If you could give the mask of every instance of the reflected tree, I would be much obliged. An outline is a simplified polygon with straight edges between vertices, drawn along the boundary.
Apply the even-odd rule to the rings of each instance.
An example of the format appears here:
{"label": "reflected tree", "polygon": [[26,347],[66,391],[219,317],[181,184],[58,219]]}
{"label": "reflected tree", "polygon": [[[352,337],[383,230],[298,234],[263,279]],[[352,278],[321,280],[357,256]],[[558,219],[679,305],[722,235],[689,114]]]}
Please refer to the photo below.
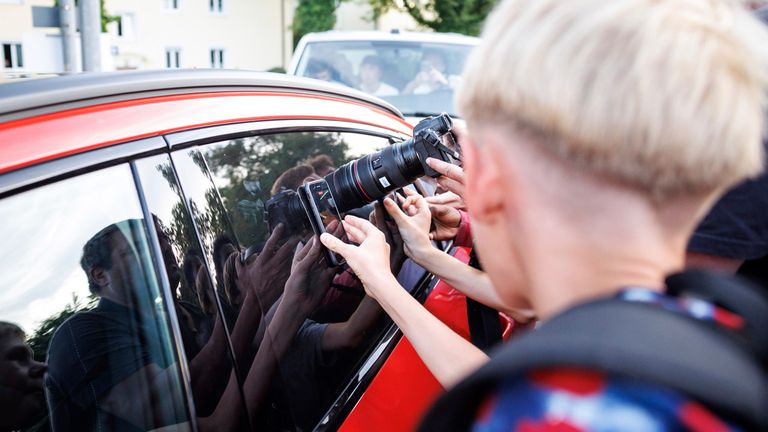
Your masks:
{"label": "reflected tree", "polygon": [[341,134],[328,132],[301,132],[242,138],[228,141],[222,145],[206,149],[205,156],[209,167],[216,178],[218,188],[225,206],[229,212],[234,231],[242,245],[252,245],[264,240],[267,235],[267,227],[263,220],[264,203],[270,198],[270,189],[279,175],[314,155],[323,154],[330,156],[338,167],[349,160],[347,156],[349,147]]}
{"label": "reflected tree", "polygon": [[82,303],[79,297],[73,292],[71,303],[68,304],[60,311],[43,320],[36,330],[28,337],[27,341],[33,352],[35,360],[45,362],[50,341],[57,328],[70,317],[79,312],[89,310],[95,307],[98,300],[96,296],[90,295],[85,303]]}

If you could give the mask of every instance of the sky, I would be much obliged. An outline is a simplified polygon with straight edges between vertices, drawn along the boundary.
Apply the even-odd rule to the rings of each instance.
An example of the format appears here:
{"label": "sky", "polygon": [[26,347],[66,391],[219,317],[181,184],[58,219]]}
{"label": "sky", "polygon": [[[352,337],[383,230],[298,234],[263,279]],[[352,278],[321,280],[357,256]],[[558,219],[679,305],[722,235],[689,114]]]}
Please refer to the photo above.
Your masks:
{"label": "sky", "polygon": [[20,194],[0,201],[0,287],[0,320],[19,324],[28,335],[46,318],[62,310],[71,300],[75,293],[83,303],[89,294],[86,276],[79,264],[83,246],[89,238],[109,224],[130,218],[141,218],[142,214],[129,168],[125,165],[98,171]]}

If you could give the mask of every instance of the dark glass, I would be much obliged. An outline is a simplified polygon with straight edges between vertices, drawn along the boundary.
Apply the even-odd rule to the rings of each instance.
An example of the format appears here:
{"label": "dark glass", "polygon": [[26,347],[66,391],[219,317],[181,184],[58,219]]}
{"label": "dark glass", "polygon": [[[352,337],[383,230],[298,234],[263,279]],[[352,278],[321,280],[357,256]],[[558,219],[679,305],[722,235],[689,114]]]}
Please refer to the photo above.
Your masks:
{"label": "dark glass", "polygon": [[[326,273],[312,266],[291,272],[291,260],[298,241],[305,242],[313,236],[309,225],[296,222],[304,215],[295,208],[286,210],[287,218],[276,218],[271,226],[265,219],[265,209],[280,206],[279,201],[304,183],[321,178],[343,164],[388,146],[388,139],[362,134],[326,132],[293,132],[229,140],[204,146],[200,150],[204,156],[243,254],[247,257],[248,277],[257,280],[273,280],[270,286],[280,288],[277,293],[255,290],[264,305],[267,339],[281,379],[281,385],[272,384],[266,398],[271,409],[267,414],[274,417],[257,424],[292,430],[310,430],[316,425],[351,375],[356,372],[387,322],[385,315],[376,302],[365,295],[361,285],[351,272],[338,268]],[[400,255],[392,267],[409,289],[425,272]],[[263,375],[263,369],[274,367],[266,362],[252,365],[249,372]],[[373,207],[369,205],[349,212],[367,218]],[[257,349],[257,357],[265,350],[263,342]],[[245,393],[250,390],[246,380]],[[313,259],[320,261],[320,254]]]}
{"label": "dark glass", "polygon": [[244,412],[239,386],[234,382],[228,387],[233,370],[232,353],[215,297],[214,284],[208,271],[206,255],[202,250],[180,189],[170,158],[166,154],[137,161],[136,166],[160,245],[170,286],[189,371],[197,415],[201,420],[201,426],[221,416],[225,408],[218,405],[230,403],[236,406],[225,407],[241,414],[229,419],[239,421],[241,430],[245,427]]}
{"label": "dark glass", "polygon": [[4,430],[54,430],[61,431],[110,430],[136,431],[164,428],[188,430],[190,426],[183,388],[164,305],[150,251],[147,229],[131,172],[127,164],[82,175],[0,200],[0,289],[0,421]]}

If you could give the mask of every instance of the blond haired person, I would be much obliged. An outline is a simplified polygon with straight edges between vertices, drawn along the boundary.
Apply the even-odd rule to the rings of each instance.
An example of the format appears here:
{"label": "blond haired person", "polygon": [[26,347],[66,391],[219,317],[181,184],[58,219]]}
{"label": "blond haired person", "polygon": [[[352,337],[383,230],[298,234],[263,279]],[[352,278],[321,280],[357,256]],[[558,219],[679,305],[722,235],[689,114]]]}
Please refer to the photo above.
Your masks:
{"label": "blond haired person", "polygon": [[[477,252],[497,294],[511,303],[527,302],[544,324],[526,338],[533,339],[553,323],[583,305],[618,296],[630,286],[647,298],[679,306],[675,314],[696,320],[682,304],[664,294],[665,276],[683,269],[686,244],[699,219],[724,189],[761,171],[764,157],[761,140],[766,82],[768,33],[736,0],[506,0],[489,16],[481,43],[468,62],[457,104],[467,121],[469,137],[464,143],[467,200]],[[708,430],[726,429],[730,420],[671,387],[593,370],[549,367],[526,372],[520,371],[474,395],[473,408],[483,402],[484,414],[471,421],[448,422],[449,429],[502,430],[542,430],[554,426],[569,430],[664,430],[702,427]],[[377,299],[406,335],[432,372],[450,386],[486,360],[401,291],[392,275],[383,273],[388,255],[383,235],[365,221],[349,218],[346,225],[350,236],[361,245],[351,246],[324,235],[323,243],[343,256],[361,278],[369,295]],[[455,419],[458,414],[443,409],[431,418]],[[586,344],[598,343],[585,334],[579,338]],[[511,342],[501,356],[523,342]]]}

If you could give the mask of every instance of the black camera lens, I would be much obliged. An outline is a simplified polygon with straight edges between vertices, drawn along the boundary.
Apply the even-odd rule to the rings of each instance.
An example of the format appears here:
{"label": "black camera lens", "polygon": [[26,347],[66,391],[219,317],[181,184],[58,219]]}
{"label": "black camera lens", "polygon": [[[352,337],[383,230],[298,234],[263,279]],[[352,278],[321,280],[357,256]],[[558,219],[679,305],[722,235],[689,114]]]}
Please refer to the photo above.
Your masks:
{"label": "black camera lens", "polygon": [[424,175],[424,170],[415,150],[413,140],[408,141],[390,146],[379,152],[367,155],[357,160],[347,163],[332,173],[328,174],[325,178],[329,185],[340,212],[351,210],[383,197],[393,190],[400,188],[411,183],[416,179]]}
{"label": "black camera lens", "polygon": [[[379,152],[373,153],[346,164],[325,177],[340,212],[352,210],[385,196],[393,190],[406,186],[425,174],[429,168],[426,164],[426,157],[436,157],[444,159],[440,150],[433,150],[440,141],[440,137],[450,132],[451,122],[447,114],[423,120],[415,129],[414,138],[388,147]],[[434,136],[437,142],[426,142]]]}

